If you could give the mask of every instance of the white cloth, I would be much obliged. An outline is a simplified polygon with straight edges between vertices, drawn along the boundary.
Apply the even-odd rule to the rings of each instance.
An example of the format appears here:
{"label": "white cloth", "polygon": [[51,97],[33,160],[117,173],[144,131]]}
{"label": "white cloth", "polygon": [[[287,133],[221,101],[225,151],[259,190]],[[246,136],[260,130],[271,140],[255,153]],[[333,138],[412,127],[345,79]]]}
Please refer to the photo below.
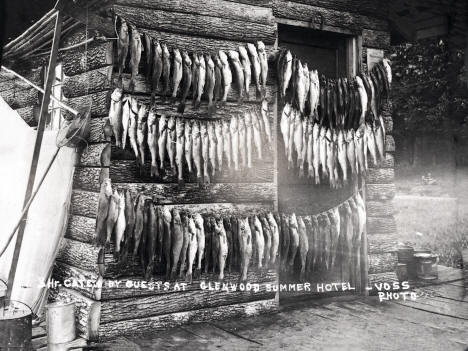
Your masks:
{"label": "white cloth", "polygon": [[[74,163],[74,150],[63,146],[30,207],[23,240],[11,299],[25,303],[38,313],[45,295],[44,284],[49,277],[52,266],[55,259],[59,243],[65,232],[73,177]],[[0,133],[0,250],[4,246],[21,213],[35,141],[36,131],[29,127],[16,112],[7,105],[0,96],[0,119],[2,126]],[[35,188],[56,150],[56,139],[57,131],[46,131],[43,138],[36,178]],[[8,249],[0,259],[0,279],[7,281],[14,249],[15,238],[10,244]]]}

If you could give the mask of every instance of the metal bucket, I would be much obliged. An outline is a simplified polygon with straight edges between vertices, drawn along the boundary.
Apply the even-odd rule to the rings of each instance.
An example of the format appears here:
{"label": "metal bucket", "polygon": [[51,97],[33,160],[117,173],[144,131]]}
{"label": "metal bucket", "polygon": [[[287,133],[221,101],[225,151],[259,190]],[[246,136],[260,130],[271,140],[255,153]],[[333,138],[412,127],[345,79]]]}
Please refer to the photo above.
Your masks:
{"label": "metal bucket", "polygon": [[49,303],[46,307],[47,311],[47,335],[48,343],[55,344],[67,343],[74,340],[76,336],[75,317],[75,303],[73,302],[66,303],[62,302]]}
{"label": "metal bucket", "polygon": [[32,346],[31,344],[32,334],[32,311],[24,304],[19,305],[13,301],[7,308],[3,304],[0,308],[0,350],[31,350]]}

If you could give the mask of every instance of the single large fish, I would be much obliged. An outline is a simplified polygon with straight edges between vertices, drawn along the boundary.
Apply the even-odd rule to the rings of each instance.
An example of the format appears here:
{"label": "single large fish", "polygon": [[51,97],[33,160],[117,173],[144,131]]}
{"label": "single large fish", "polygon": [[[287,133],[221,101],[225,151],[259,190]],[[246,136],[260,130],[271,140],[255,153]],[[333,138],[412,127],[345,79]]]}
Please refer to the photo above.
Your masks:
{"label": "single large fish", "polygon": [[152,50],[153,46],[152,43],[152,39],[149,35],[145,33],[143,37],[144,41],[144,48],[146,65],[145,67],[146,77],[147,81],[151,81],[152,73],[152,63],[153,55]]}
{"label": "single large fish", "polygon": [[210,183],[209,166],[209,138],[207,122],[201,122],[200,125],[201,150],[202,154],[203,162],[203,171],[204,183]]}
{"label": "single large fish", "polygon": [[286,92],[289,86],[290,81],[292,76],[292,70],[293,58],[291,52],[288,50],[286,53],[284,60],[284,65],[283,65],[281,81],[280,88],[281,97],[283,98],[286,96]]}
{"label": "single large fish", "polygon": [[262,69],[259,56],[257,50],[257,49],[254,44],[250,43],[247,44],[247,49],[250,55],[250,61],[252,65],[253,81],[255,85],[257,90],[257,94],[260,95],[262,94],[261,85],[261,77]]}
{"label": "single large fish", "polygon": [[216,146],[217,162],[218,170],[222,172],[223,160],[224,145],[223,128],[223,122],[220,120],[218,120],[214,122],[215,133],[216,137]]}
{"label": "single large fish", "polygon": [[271,232],[271,245],[270,262],[273,266],[276,262],[277,257],[278,253],[279,243],[279,227],[277,222],[273,214],[274,213],[269,212],[267,215],[268,222]]}
{"label": "single large fish", "polygon": [[167,123],[167,132],[166,149],[168,153],[170,164],[170,166],[173,171],[174,172],[176,168],[175,158],[176,150],[176,119],[174,116],[170,116]]}
{"label": "single large fish", "polygon": [[125,96],[122,100],[123,105],[122,108],[122,128],[121,145],[122,149],[125,149],[127,140],[127,137],[129,133],[130,116],[131,112],[131,99],[129,96]]}
{"label": "single large fish", "polygon": [[111,101],[109,111],[109,120],[111,124],[117,147],[122,147],[121,139],[122,139],[123,118],[122,103],[122,89],[116,88],[111,95]]}
{"label": "single large fish", "polygon": [[134,200],[130,190],[126,189],[124,194],[125,198],[125,211],[124,216],[125,214],[126,225],[124,235],[124,243],[122,249],[122,255],[121,253],[122,262],[126,262],[129,251],[130,253],[130,248],[131,240],[133,236],[135,224],[135,215]]}
{"label": "single large fish", "polygon": [[219,269],[219,273],[218,280],[223,282],[224,278],[224,273],[226,262],[227,257],[229,252],[229,248],[227,234],[223,224],[223,219],[220,218],[215,221],[214,228],[214,232],[216,240],[218,247],[217,252],[218,254],[217,261]]}
{"label": "single large fish", "polygon": [[129,49],[130,40],[129,35],[128,26],[125,20],[121,19],[121,20],[118,38],[117,44],[118,62],[119,78],[120,78],[125,67]]}
{"label": "single large fish", "polygon": [[232,151],[231,136],[230,125],[230,121],[226,119],[222,121],[223,129],[223,140],[224,138],[223,147],[223,152],[226,157],[227,163],[228,168],[231,168]]}
{"label": "single large fish", "polygon": [[214,97],[213,99],[215,103],[216,102],[222,98],[223,80],[222,71],[222,67],[223,67],[220,59],[218,55],[216,55],[214,59],[215,66],[214,70],[215,74],[215,76]]}
{"label": "single large fish", "polygon": [[181,118],[176,118],[176,145],[175,147],[176,151],[175,162],[177,166],[178,180],[179,185],[184,185],[183,172],[184,151],[185,149],[185,138],[184,134],[185,130],[185,121]]}
{"label": "single large fish", "polygon": [[162,76],[163,90],[162,95],[166,96],[169,94],[170,90],[170,83],[171,61],[171,56],[168,48],[166,44],[162,43],[162,61],[163,65],[162,70]]}
{"label": "single large fish", "polygon": [[266,89],[268,70],[268,59],[265,46],[263,42],[258,40],[257,45],[257,51],[259,59],[261,71],[260,78],[261,76],[262,92],[262,96],[265,97],[266,95]]}
{"label": "single large fish", "polygon": [[198,251],[198,238],[197,231],[194,219],[191,216],[188,221],[188,229],[190,241],[189,240],[188,255],[188,266],[186,274],[186,281],[191,284],[192,283],[193,267],[195,260],[196,255]]}
{"label": "single large fish", "polygon": [[320,84],[317,70],[313,70],[309,72],[310,87],[309,90],[309,99],[310,113],[313,118],[317,121],[318,119],[318,106],[320,94]]}
{"label": "single large fish", "polygon": [[242,65],[244,76],[244,83],[246,95],[249,96],[250,85],[251,81],[251,77],[252,73],[251,68],[251,64],[248,53],[245,47],[240,45],[238,49],[239,53],[240,59]]}
{"label": "single large fish", "polygon": [[164,170],[164,163],[166,151],[166,145],[168,137],[168,118],[164,114],[160,116],[159,121],[158,130],[159,128],[158,148],[160,164],[160,168]]}
{"label": "single large fish", "polygon": [[265,98],[262,102],[261,109],[261,114],[263,123],[265,128],[265,132],[267,139],[268,142],[271,146],[272,142],[272,135],[269,117],[268,114],[268,103],[266,99]]}
{"label": "single large fish", "polygon": [[192,61],[190,57],[186,51],[183,51],[182,56],[182,96],[180,104],[178,108],[178,113],[183,113],[185,109],[186,101],[189,94],[190,89],[192,85],[192,70],[191,72],[192,65]]}
{"label": "single large fish", "polygon": [[348,168],[347,155],[347,150],[345,138],[343,130],[339,130],[338,132],[337,149],[337,160],[340,167],[343,181],[346,184],[348,180],[348,176],[347,172]]}
{"label": "single large fish", "polygon": [[234,50],[229,50],[228,55],[234,68],[235,75],[236,77],[237,87],[239,94],[239,102],[243,101],[244,91],[244,72],[243,67],[240,61],[239,54],[238,52]]}
{"label": "single large fish", "polygon": [[202,153],[202,144],[200,130],[200,122],[197,120],[192,123],[192,157],[196,172],[197,176],[197,180],[200,185],[201,184],[203,171],[202,170],[202,159],[201,161]]}
{"label": "single large fish", "polygon": [[253,144],[253,129],[252,114],[248,111],[247,111],[244,116],[245,125],[246,133],[246,144],[247,162],[247,166],[248,168],[252,168],[252,164]]}
{"label": "single large fish", "polygon": [[306,93],[306,89],[305,91],[306,85],[306,76],[305,78],[303,67],[300,60],[298,60],[296,64],[296,74],[295,78],[296,90],[295,95],[296,93],[299,110],[301,114],[304,112]]}
{"label": "single large fish", "polygon": [[291,125],[290,120],[292,113],[291,105],[287,102],[284,107],[281,115],[280,128],[283,138],[283,140],[285,148],[285,154],[287,158],[289,154],[289,145],[290,125]]}
{"label": "single large fish", "polygon": [[151,156],[151,169],[150,173],[151,177],[156,176],[154,177],[159,177],[159,170],[157,162],[158,148],[159,129],[157,117],[155,108],[153,106],[148,113],[147,128],[148,133],[147,137],[147,141]]}
{"label": "single large fish", "polygon": [[208,111],[211,113],[213,110],[214,90],[216,82],[215,79],[216,79],[215,74],[215,64],[211,56],[212,55],[205,55],[206,77],[205,91],[208,102]]}
{"label": "single large fish", "polygon": [[152,96],[154,100],[154,96],[158,90],[161,77],[163,69],[163,53],[162,48],[158,40],[153,39],[153,48],[152,52],[153,56],[152,61],[153,59],[152,70],[152,79],[151,77],[152,85]]}
{"label": "single large fish", "polygon": [[307,259],[307,254],[309,249],[309,245],[306,226],[302,217],[303,216],[298,216],[297,219],[298,224],[299,246],[298,253],[299,251],[300,265],[300,272],[299,277],[300,281],[305,281],[305,274]]}
{"label": "single large fish", "polygon": [[191,236],[190,238],[189,223],[189,219],[185,213],[180,213],[183,235],[183,242],[181,250],[180,259],[180,265],[179,278],[184,280],[185,276],[185,270],[187,262],[188,250],[190,242]]}
{"label": "single large fish", "polygon": [[136,204],[135,213],[135,224],[133,236],[133,244],[134,242],[133,251],[133,257],[136,258],[140,245],[140,243],[142,236],[144,228],[144,203],[145,199],[144,196],[140,195],[137,200]]}
{"label": "single large fish", "polygon": [[337,257],[338,247],[340,240],[340,215],[338,207],[336,207],[328,212],[328,216],[330,221],[330,228],[331,248],[331,252],[329,264],[330,267],[334,267],[335,263]]}
{"label": "single large fish", "polygon": [[222,65],[222,72],[223,90],[223,94],[221,100],[221,102],[225,103],[231,87],[232,81],[232,73],[229,65],[228,58],[225,52],[221,50],[220,50],[218,55]]}
{"label": "single large fish", "polygon": [[239,222],[238,232],[240,248],[241,260],[241,272],[240,281],[244,283],[247,279],[248,268],[252,254],[252,236],[251,229],[249,223],[248,218],[243,219],[239,219],[238,224]]}
{"label": "single large fish", "polygon": [[196,273],[197,271],[197,277],[200,275],[201,271],[201,265],[205,250],[205,239],[204,222],[203,217],[199,214],[198,213],[194,215],[194,217],[195,225],[196,229],[198,245],[197,266]]}
{"label": "single large fish", "polygon": [[239,147],[239,151],[242,162],[242,166],[244,169],[247,165],[247,147],[246,142],[247,144],[246,136],[247,132],[246,128],[245,121],[244,119],[239,117],[238,122],[238,129]]}
{"label": "single large fish", "polygon": [[182,248],[184,241],[184,233],[181,219],[179,211],[177,208],[173,208],[172,211],[171,246],[172,254],[171,279],[175,279],[177,269],[180,257],[181,257]]}
{"label": "single large fish", "polygon": [[125,210],[125,197],[124,193],[122,193],[118,192],[118,201],[119,199],[118,207],[118,211],[116,223],[115,228],[115,247],[114,252],[117,257],[120,252],[121,246],[124,235],[126,225]]}
{"label": "single large fish", "polygon": [[182,57],[179,50],[175,48],[173,50],[172,83],[172,97],[174,100],[177,96],[179,86],[183,76],[183,62]]}
{"label": "single large fish", "polygon": [[107,229],[107,234],[106,243],[110,243],[112,235],[114,231],[118,217],[119,211],[120,196],[117,190],[115,190],[110,198],[110,202],[108,211],[106,227]]}
{"label": "single large fish", "polygon": [[297,165],[299,166],[302,162],[302,157],[303,139],[304,135],[303,134],[303,125],[301,117],[298,113],[296,113],[296,117],[294,121],[294,135],[293,139],[294,143],[294,147],[297,154]]}
{"label": "single large fish", "polygon": [[130,143],[133,151],[137,160],[139,159],[139,153],[137,139],[137,120],[139,109],[137,100],[135,98],[131,98],[131,105],[129,123],[128,131]]}
{"label": "single large fish", "polygon": [[188,119],[185,123],[184,130],[184,138],[185,142],[184,149],[184,153],[189,173],[192,173],[192,149],[193,145],[192,130],[193,121]]}
{"label": "single large fish", "polygon": [[262,224],[258,216],[254,216],[253,220],[254,228],[253,238],[255,243],[255,247],[257,248],[257,256],[258,268],[262,269],[263,265],[263,261],[265,252],[265,240],[263,231]]}
{"label": "single large fish", "polygon": [[239,121],[238,117],[234,116],[232,116],[230,123],[230,131],[232,147],[231,149],[232,153],[232,159],[234,166],[235,171],[239,171]]}
{"label": "single large fish", "polygon": [[215,122],[213,121],[209,121],[207,122],[208,124],[207,128],[209,143],[209,159],[211,167],[213,178],[215,175],[216,170],[217,150],[217,141],[215,129]]}
{"label": "single large fish", "polygon": [[147,142],[146,143],[147,129],[148,109],[145,104],[141,104],[138,112],[137,129],[137,142],[139,150],[139,159],[141,170],[145,169],[144,168],[145,158],[145,153]]}
{"label": "single large fish", "polygon": [[142,46],[140,34],[135,26],[131,25],[130,27],[131,31],[130,48],[130,61],[131,77],[129,85],[129,89],[134,92],[135,86],[135,80],[138,73],[139,65],[141,58]]}
{"label": "single large fish", "polygon": [[100,192],[98,201],[97,220],[96,218],[95,236],[97,245],[101,246],[105,246],[107,238],[107,219],[111,202],[112,192],[111,180],[108,177],[101,182]]}
{"label": "single large fish", "polygon": [[319,123],[315,123],[313,127],[313,160],[314,176],[315,184],[320,184],[320,175],[319,171],[321,158],[321,153],[320,148],[321,142],[320,135],[321,129],[319,125]]}
{"label": "single large fish", "polygon": [[315,176],[313,147],[314,143],[314,137],[313,133],[314,129],[314,123],[311,118],[309,118],[307,124],[307,153],[308,173],[308,177],[310,178],[314,178]]}
{"label": "single large fish", "polygon": [[294,212],[289,217],[289,225],[290,239],[288,263],[289,267],[293,267],[295,259],[299,246],[300,241],[299,240],[298,225],[297,218]]}
{"label": "single large fish", "polygon": [[290,243],[289,217],[285,214],[281,214],[281,228],[282,238],[281,243],[282,247],[280,255],[281,255],[281,266],[284,268],[282,269],[286,268],[288,262]]}
{"label": "single large fish", "polygon": [[165,265],[165,278],[166,280],[170,278],[171,268],[171,257],[172,235],[172,230],[171,226],[172,220],[172,215],[170,210],[166,205],[162,209],[162,214],[164,230],[163,239]]}
{"label": "single large fish", "polygon": [[299,153],[300,153],[300,159],[298,160],[299,164],[299,176],[300,178],[304,177],[305,162],[307,161],[308,139],[308,125],[309,121],[307,117],[302,120],[302,148]]}
{"label": "single large fish", "polygon": [[257,150],[257,154],[259,159],[262,159],[262,144],[261,131],[261,127],[259,119],[256,113],[252,112],[250,112],[252,121],[253,137],[254,144]]}

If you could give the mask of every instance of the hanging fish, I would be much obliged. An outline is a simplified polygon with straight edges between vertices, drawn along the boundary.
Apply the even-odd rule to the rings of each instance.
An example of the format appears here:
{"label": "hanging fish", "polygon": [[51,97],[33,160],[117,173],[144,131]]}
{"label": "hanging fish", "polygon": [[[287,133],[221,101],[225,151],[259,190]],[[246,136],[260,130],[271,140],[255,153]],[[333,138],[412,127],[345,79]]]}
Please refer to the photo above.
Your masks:
{"label": "hanging fish", "polygon": [[215,65],[211,55],[206,54],[208,55],[205,55],[206,73],[206,83],[205,92],[207,97],[208,103],[208,112],[211,113],[213,112],[214,104],[213,106],[214,94],[214,90],[216,82],[215,81],[216,77],[215,76]]}
{"label": "hanging fish", "polygon": [[223,129],[223,122],[220,120],[218,120],[214,122],[215,126],[215,130],[216,140],[217,141],[216,146],[217,162],[219,172],[220,171],[222,171],[223,161],[224,144]]}
{"label": "hanging fish", "polygon": [[299,280],[304,282],[305,278],[305,273],[307,258],[307,254],[309,249],[308,242],[307,232],[305,224],[302,216],[297,216],[298,227],[299,241],[299,246],[298,250],[300,261],[300,267]]}
{"label": "hanging fish", "polygon": [[201,273],[201,263],[204,255],[205,247],[205,239],[204,222],[203,217],[199,214],[198,213],[194,215],[194,218],[197,235],[198,247],[198,256],[197,258],[198,260],[196,272],[197,277],[199,277]]}
{"label": "hanging fish", "polygon": [[214,178],[216,170],[217,148],[217,142],[215,130],[215,126],[213,121],[208,121],[207,129],[209,142],[209,149],[208,154],[212,172],[212,175]]}
{"label": "hanging fish", "polygon": [[281,218],[281,229],[282,237],[281,244],[282,246],[280,256],[281,254],[281,267],[286,268],[288,261],[289,254],[290,240],[289,219],[288,215],[282,213]]}
{"label": "hanging fish", "polygon": [[369,153],[370,154],[373,165],[377,165],[377,152],[376,148],[377,148],[376,144],[376,140],[374,132],[374,129],[371,124],[367,123],[366,124],[365,133],[365,137],[367,141],[367,145]]}
{"label": "hanging fish", "polygon": [[258,54],[257,49],[254,44],[248,43],[247,45],[247,49],[250,55],[250,61],[252,65],[253,81],[256,87],[258,97],[262,95],[261,82],[262,67],[260,61],[259,55]]}
{"label": "hanging fish", "polygon": [[200,130],[200,123],[198,120],[193,122],[192,127],[192,155],[193,163],[195,167],[197,176],[197,182],[201,185],[203,172],[202,169],[202,163],[201,159],[202,153],[202,144]]}
{"label": "hanging fish", "polygon": [[136,204],[135,215],[135,224],[133,236],[133,241],[134,245],[133,250],[133,257],[136,258],[137,256],[138,251],[140,247],[140,243],[142,236],[144,228],[144,200],[145,200],[144,196],[140,195],[137,200]]}
{"label": "hanging fish", "polygon": [[183,61],[182,66],[182,98],[177,110],[180,114],[184,112],[187,98],[189,94],[190,89],[192,85],[192,61],[190,57],[186,51],[183,51],[182,56]]}
{"label": "hanging fish", "polygon": [[148,201],[147,226],[148,224],[147,232],[147,236],[146,245],[144,248],[146,252],[147,261],[148,263],[146,267],[145,278],[147,280],[151,279],[155,269],[157,249],[159,232],[158,231],[158,219],[156,206],[153,204],[151,198]]}
{"label": "hanging fish", "polygon": [[284,59],[284,63],[282,73],[280,89],[281,96],[284,100],[285,95],[286,97],[286,92],[289,86],[292,75],[292,70],[293,58],[291,52],[288,50]]}
{"label": "hanging fish", "polygon": [[313,139],[313,143],[312,150],[313,156],[312,163],[313,161],[314,177],[315,183],[316,185],[320,184],[320,176],[319,171],[321,156],[320,145],[321,147],[320,138],[320,133],[321,129],[318,122],[313,125],[312,137]]}
{"label": "hanging fish", "polygon": [[297,154],[297,165],[299,166],[302,162],[302,154],[303,132],[303,126],[302,122],[301,117],[298,113],[296,113],[296,117],[294,120],[294,134],[293,139],[295,150]]}
{"label": "hanging fish", "polygon": [[296,91],[298,107],[301,114],[304,112],[305,103],[306,95],[306,76],[305,78],[303,67],[300,60],[298,60],[296,66],[297,64],[296,71],[296,75],[295,79],[296,83]]}
{"label": "hanging fish", "polygon": [[336,259],[338,257],[337,253],[338,247],[340,240],[340,214],[337,207],[328,212],[327,214],[329,218],[330,222],[330,230],[331,248],[331,252],[330,256],[329,267],[334,268]]}
{"label": "hanging fish", "polygon": [[144,48],[146,63],[145,71],[146,73],[146,79],[151,82],[152,72],[152,61],[153,57],[152,48],[153,47],[152,43],[152,39],[149,35],[145,33],[143,37],[144,39]]}
{"label": "hanging fish", "polygon": [[263,266],[263,262],[265,250],[265,240],[263,232],[262,224],[258,217],[259,216],[254,216],[253,219],[254,230],[253,233],[253,239],[255,243],[255,247],[257,248],[257,265],[260,270]]}
{"label": "hanging fish", "polygon": [[239,97],[238,101],[240,102],[243,100],[244,92],[244,73],[242,65],[239,58],[239,54],[238,52],[234,50],[229,50],[228,55],[234,68],[235,76],[236,74],[237,89],[239,93]]}
{"label": "hanging fish", "polygon": [[218,54],[222,65],[223,94],[221,100],[222,103],[225,103],[231,87],[232,81],[232,75],[229,64],[227,55],[224,51],[220,50]]}
{"label": "hanging fish", "polygon": [[166,150],[168,154],[169,157],[170,167],[174,173],[176,169],[175,157],[176,151],[176,119],[174,116],[170,116],[167,123],[167,131]]}
{"label": "hanging fish", "polygon": [[130,143],[133,151],[137,160],[139,159],[139,152],[137,138],[137,120],[139,109],[138,103],[136,99],[135,98],[131,98],[130,102],[131,106],[128,131]]}
{"label": "hanging fish", "polygon": [[210,182],[209,167],[209,142],[208,127],[206,121],[200,123],[200,131],[201,145],[201,149],[203,161],[203,179],[205,184],[209,184]]}
{"label": "hanging fish", "polygon": [[128,26],[125,20],[121,18],[120,21],[121,21],[117,44],[118,59],[119,79],[120,79],[123,71],[125,67],[129,49],[130,41]]}
{"label": "hanging fish", "polygon": [[333,137],[331,129],[327,129],[327,132],[325,137],[326,141],[325,140],[326,148],[326,165],[327,171],[329,178],[329,184],[334,188],[336,188],[337,180],[336,178],[335,180],[334,164],[335,158],[333,147],[334,147],[333,142]]}
{"label": "hanging fish", "polygon": [[361,114],[359,117],[359,121],[357,125],[357,127],[363,126],[365,122],[365,118],[367,111],[368,102],[368,98],[364,85],[363,80],[358,76],[356,76],[357,88],[359,94],[361,109]]}
{"label": "hanging fish", "polygon": [[237,171],[239,170],[239,142],[240,144],[239,137],[239,122],[238,117],[234,116],[231,118],[230,125],[230,132],[232,147],[231,149],[232,153],[232,159],[234,166],[234,170]]}
{"label": "hanging fish", "polygon": [[239,226],[238,231],[240,247],[241,259],[241,271],[240,282],[247,282],[247,277],[248,269],[250,261],[252,254],[252,235],[249,223],[247,218],[243,219],[239,219]]}
{"label": "hanging fish", "polygon": [[280,128],[283,138],[284,145],[285,149],[285,154],[287,158],[289,154],[289,145],[290,125],[291,125],[290,120],[292,112],[290,103],[286,103],[283,108],[282,114],[281,115]]}
{"label": "hanging fish", "polygon": [[182,212],[180,214],[183,236],[183,242],[180,255],[180,261],[179,278],[184,280],[185,276],[185,270],[187,262],[188,250],[190,242],[189,220],[186,214]]}
{"label": "hanging fish", "polygon": [[166,44],[162,43],[162,64],[163,62],[162,71],[162,76],[163,90],[162,94],[163,96],[167,96],[169,94],[170,90],[170,83],[171,61],[171,56],[168,48]]}
{"label": "hanging fish", "polygon": [[192,171],[192,148],[193,144],[192,131],[192,127],[193,121],[188,119],[185,123],[184,130],[184,138],[185,142],[184,149],[184,153],[189,172],[191,175]]}
{"label": "hanging fish", "polygon": [[291,268],[294,264],[295,258],[298,250],[300,241],[299,240],[298,225],[297,218],[294,212],[289,217],[289,224],[290,240],[289,253],[288,264]]}
{"label": "hanging fish", "polygon": [[198,251],[198,240],[197,231],[194,219],[191,216],[188,221],[188,229],[190,241],[189,240],[188,255],[188,266],[186,274],[186,280],[190,285],[192,282],[193,267],[196,255]]}
{"label": "hanging fish", "polygon": [[141,38],[139,33],[136,27],[130,24],[131,33],[130,48],[130,61],[131,77],[129,85],[129,89],[133,92],[135,88],[135,80],[138,73],[139,65],[141,58],[142,47]]}
{"label": "hanging fish", "polygon": [[320,94],[320,84],[317,70],[313,70],[309,72],[309,79],[310,83],[309,92],[309,104],[310,114],[317,122],[318,120],[318,106]]}
{"label": "hanging fish", "polygon": [[347,148],[345,138],[344,131],[339,129],[338,134],[337,151],[338,163],[340,167],[343,181],[344,184],[347,184],[348,179],[348,175],[347,173],[348,167]]}
{"label": "hanging fish", "polygon": [[152,243],[149,242],[151,238],[149,216],[150,218],[150,210],[152,206],[151,199],[144,199],[143,216],[143,229],[142,233],[141,238],[139,253],[140,262],[143,272],[145,279],[150,278],[148,266],[149,268],[151,263],[150,264],[152,254],[149,251],[150,245],[148,245]]}
{"label": "hanging fish", "polygon": [[303,64],[304,84],[305,85],[304,92],[304,96],[305,94],[304,100],[304,104],[305,104],[304,108],[304,112],[307,110],[308,106],[307,104],[309,96],[310,88],[310,74],[307,63],[305,63]]}
{"label": "hanging fish", "polygon": [[221,60],[220,60],[218,55],[216,55],[214,59],[215,66],[214,70],[215,74],[215,78],[214,95],[213,101],[216,102],[222,98],[223,79],[222,72],[222,65]]}
{"label": "hanging fish", "polygon": [[182,57],[179,50],[177,49],[173,49],[173,56],[172,77],[172,97],[174,100],[177,96],[179,86],[183,76],[183,64]]}
{"label": "hanging fish", "polygon": [[150,177],[159,177],[159,170],[157,162],[158,150],[158,146],[159,130],[158,121],[155,108],[153,106],[148,113],[147,128],[148,133],[147,137],[147,141],[151,156],[151,164]]}
{"label": "hanging fish", "polygon": [[125,149],[126,145],[127,137],[129,133],[130,116],[131,112],[131,99],[129,96],[125,96],[122,100],[123,105],[122,108],[122,128],[121,145],[122,149]]}
{"label": "hanging fish", "polygon": [[141,104],[138,112],[137,129],[137,141],[139,152],[140,171],[143,171],[144,167],[145,159],[146,142],[147,128],[148,110],[146,105]]}
{"label": "hanging fish", "polygon": [[289,129],[288,127],[289,132],[288,141],[288,153],[287,157],[288,163],[288,169],[290,169],[294,167],[294,161],[293,159],[296,130],[295,131],[296,126],[302,125],[300,122],[300,117],[297,110],[293,108],[289,120],[288,118],[289,124]]}
{"label": "hanging fish", "polygon": [[262,41],[258,41],[257,44],[257,51],[259,59],[261,71],[260,78],[261,76],[262,92],[262,97],[265,98],[266,94],[266,89],[268,70],[268,60],[266,51],[264,43]]}
{"label": "hanging fish", "polygon": [[193,98],[192,104],[195,105],[195,101],[197,97],[198,91],[199,78],[200,64],[200,58],[198,54],[194,53],[193,52],[192,59],[192,69],[191,67],[192,74],[192,100]]}
{"label": "hanging fish", "polygon": [[230,121],[226,119],[222,121],[223,131],[223,140],[224,138],[223,147],[223,152],[226,157],[227,163],[228,168],[231,168],[232,148],[231,140]]}
{"label": "hanging fish", "polygon": [[263,123],[265,127],[265,133],[267,137],[267,140],[270,145],[272,144],[272,135],[269,117],[268,114],[268,103],[266,99],[265,98],[262,102],[261,109],[261,114]]}
{"label": "hanging fish", "polygon": [[227,217],[223,217],[222,221],[226,234],[228,250],[226,260],[226,264],[228,268],[229,273],[231,273],[233,265],[233,250],[234,248],[232,226],[230,219]]}
{"label": "hanging fish", "polygon": [[307,174],[308,178],[314,178],[315,174],[314,163],[314,156],[313,152],[314,152],[313,148],[314,142],[313,133],[314,127],[314,123],[311,118],[308,118],[307,123],[307,130],[306,134],[307,136],[307,140],[306,144],[307,150],[306,154],[307,154],[308,171]]}
{"label": "hanging fish", "polygon": [[179,211],[177,208],[172,208],[172,215],[171,238],[171,254],[172,252],[171,258],[172,264],[170,278],[175,280],[178,264],[181,257],[182,248],[184,241],[184,234],[183,230],[182,223]]}
{"label": "hanging fish", "polygon": [[245,139],[246,141],[247,165],[248,168],[252,168],[252,164],[253,144],[253,129],[251,112],[247,111],[244,116],[246,135]]}
{"label": "hanging fish", "polygon": [[98,201],[97,220],[96,218],[95,236],[97,245],[101,246],[105,246],[107,238],[107,219],[111,202],[112,194],[112,190],[111,181],[109,178],[105,178],[101,184],[99,197]]}
{"label": "hanging fish", "polygon": [[217,262],[218,260],[219,273],[218,280],[223,282],[224,278],[224,273],[226,262],[227,257],[229,252],[229,248],[228,243],[227,234],[223,224],[223,219],[217,219],[214,224],[214,229],[215,237],[217,240],[218,246],[218,253]]}
{"label": "hanging fish", "polygon": [[279,243],[279,229],[278,224],[275,219],[273,215],[273,213],[269,212],[266,216],[269,226],[271,235],[270,264],[275,266],[278,253]]}
{"label": "hanging fish", "polygon": [[177,166],[178,179],[178,183],[181,187],[184,185],[183,174],[183,162],[184,158],[185,140],[184,134],[185,128],[185,121],[181,118],[177,118],[176,121],[176,145],[175,147],[176,151],[175,162]]}
{"label": "hanging fish", "polygon": [[260,122],[258,117],[256,113],[254,112],[250,112],[252,121],[253,137],[254,144],[256,149],[257,149],[257,155],[259,159],[262,159],[262,143]]}
{"label": "hanging fish", "polygon": [[240,45],[238,49],[239,53],[240,59],[242,65],[244,77],[244,81],[245,91],[248,98],[249,95],[250,85],[252,72],[251,71],[251,64],[248,53],[245,47]]}
{"label": "hanging fish", "polygon": [[326,128],[322,126],[320,130],[319,139],[319,154],[320,164],[322,172],[322,177],[327,178],[329,177],[327,165],[327,142],[326,138],[327,128]]}
{"label": "hanging fish", "polygon": [[128,254],[130,251],[130,246],[131,240],[133,236],[135,224],[135,215],[134,200],[130,190],[126,189],[124,193],[125,201],[125,207],[124,214],[126,223],[124,235],[124,242],[123,246],[121,250],[121,260],[124,264],[126,262]]}
{"label": "hanging fish", "polygon": [[122,103],[122,89],[116,88],[111,95],[111,101],[109,111],[109,120],[111,124],[117,147],[122,147],[121,139],[122,139],[123,118]]}
{"label": "hanging fish", "polygon": [[297,153],[300,155],[298,160],[299,166],[299,178],[301,178],[305,176],[305,163],[307,160],[308,138],[308,119],[304,118],[302,121],[302,149]]}
{"label": "hanging fish", "polygon": [[158,40],[153,39],[153,48],[152,52],[153,56],[152,61],[153,59],[152,68],[152,79],[151,77],[152,85],[152,100],[154,100],[154,97],[158,90],[161,77],[163,69],[163,51],[161,46]]}
{"label": "hanging fish", "polygon": [[158,148],[160,164],[160,168],[164,170],[164,163],[166,151],[166,147],[168,136],[168,118],[164,114],[159,118],[159,122],[158,129],[159,129],[158,136],[159,134],[158,143]]}
{"label": "hanging fish", "polygon": [[167,281],[170,277],[171,269],[171,257],[172,235],[171,227],[172,219],[172,214],[170,210],[167,206],[163,206],[162,211],[163,224],[164,228],[163,237],[163,247],[165,263],[165,278]]}
{"label": "hanging fish", "polygon": [[238,134],[239,152],[241,159],[242,163],[242,167],[245,168],[247,165],[247,142],[246,137],[247,132],[245,122],[246,121],[242,118],[238,118]]}
{"label": "hanging fish", "polygon": [[195,108],[199,108],[204,90],[206,81],[206,63],[204,58],[202,54],[200,54],[199,57],[198,78],[197,89],[196,94],[196,98],[194,102],[194,106]]}

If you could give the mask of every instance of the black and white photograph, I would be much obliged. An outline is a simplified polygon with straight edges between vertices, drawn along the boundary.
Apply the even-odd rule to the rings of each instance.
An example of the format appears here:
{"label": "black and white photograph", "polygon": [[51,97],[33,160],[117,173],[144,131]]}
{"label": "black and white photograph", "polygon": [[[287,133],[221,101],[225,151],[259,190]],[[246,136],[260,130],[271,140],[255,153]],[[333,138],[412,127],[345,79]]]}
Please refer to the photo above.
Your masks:
{"label": "black and white photograph", "polygon": [[52,351],[239,350],[468,351],[468,0],[0,0],[0,351]]}

